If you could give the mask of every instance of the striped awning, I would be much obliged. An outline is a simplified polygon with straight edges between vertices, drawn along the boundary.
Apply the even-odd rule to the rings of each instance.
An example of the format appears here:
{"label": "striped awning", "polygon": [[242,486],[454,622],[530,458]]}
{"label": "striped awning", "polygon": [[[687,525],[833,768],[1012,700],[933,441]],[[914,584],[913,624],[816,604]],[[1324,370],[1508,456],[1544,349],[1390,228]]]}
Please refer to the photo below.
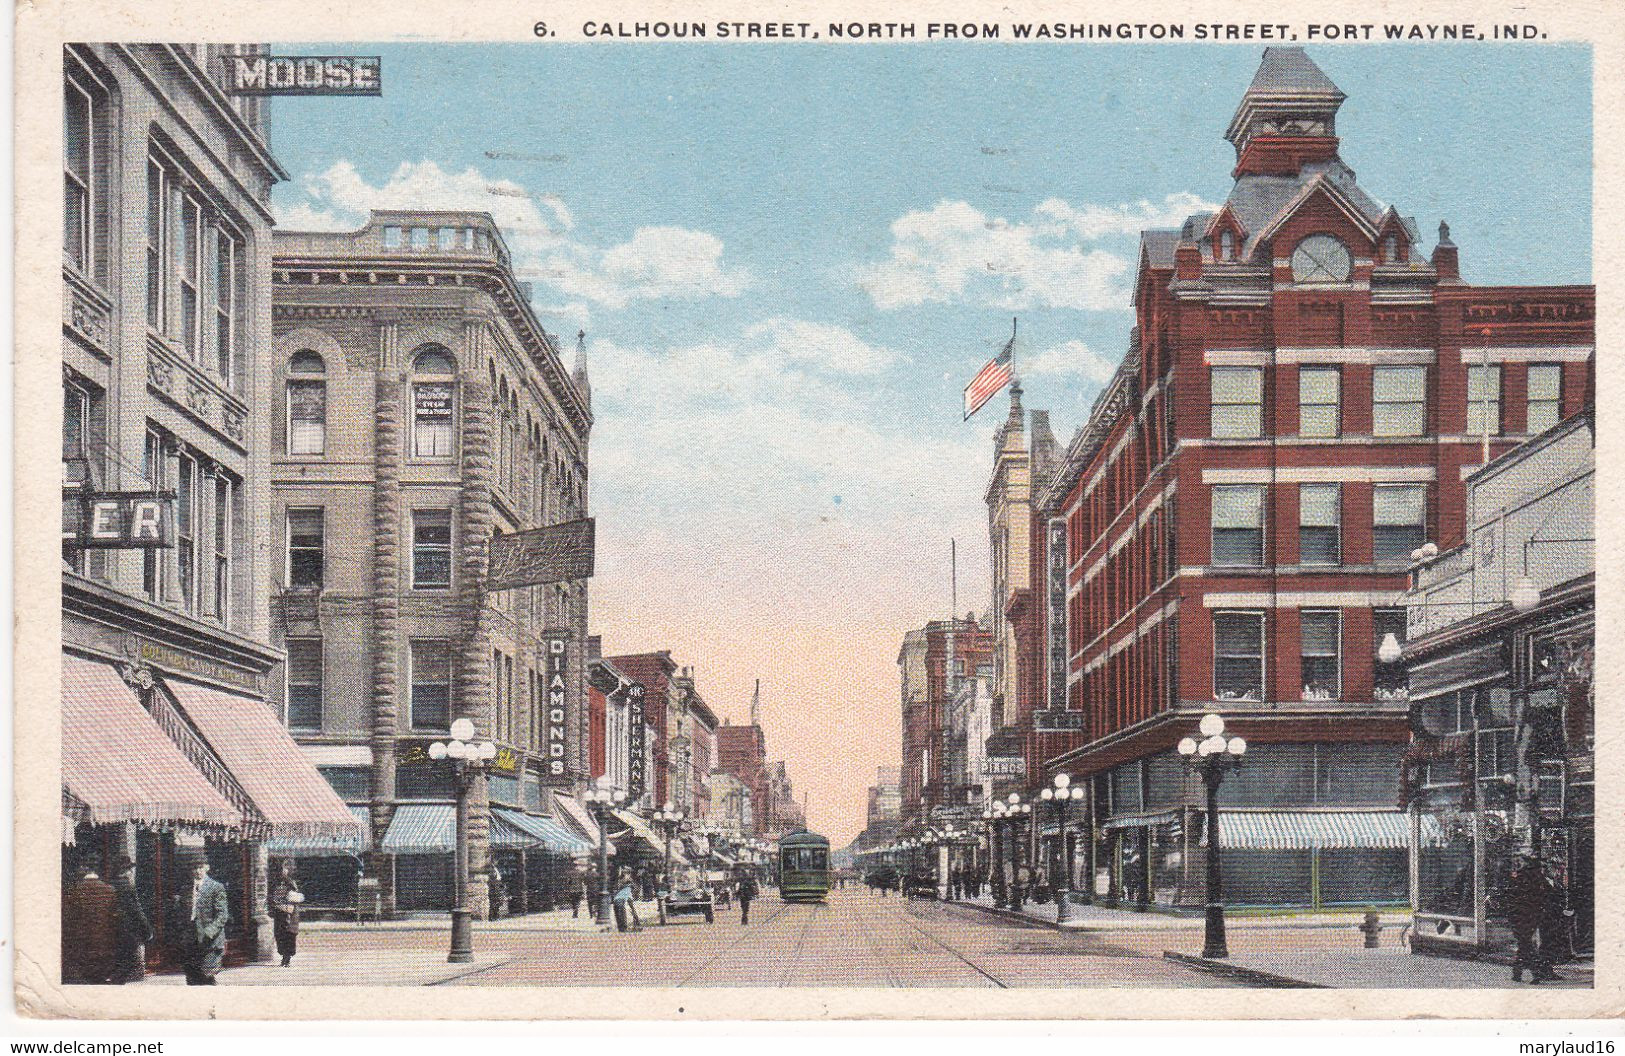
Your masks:
{"label": "striped awning", "polygon": [[1169,810],[1153,813],[1147,813],[1115,817],[1102,824],[1102,829],[1109,831],[1124,828],[1149,827],[1181,820],[1181,810]]}
{"label": "striped awning", "polygon": [[403,804],[397,807],[380,845],[382,852],[393,854],[427,854],[450,853],[455,852],[456,808],[449,804]]}
{"label": "striped awning", "polygon": [[566,856],[585,855],[591,852],[593,846],[584,839],[571,833],[565,826],[550,818],[498,808],[492,810],[492,845],[506,849],[544,849]]}
{"label": "striped awning", "polygon": [[267,852],[273,856],[296,857],[330,857],[344,855],[357,855],[371,849],[371,831],[370,808],[364,805],[350,805],[348,809],[359,825],[359,833],[354,836],[329,837],[273,838],[266,842]]}
{"label": "striped awning", "polygon": [[[636,814],[626,810],[614,810],[612,815],[630,829],[635,839],[652,853],[663,856],[666,851],[665,838],[650,826],[648,822]],[[674,864],[687,864],[687,858],[681,853],[680,840],[673,839],[671,849],[671,858]]]}
{"label": "striped awning", "polygon": [[221,833],[239,830],[245,818],[191,763],[142,706],[134,691],[111,666],[64,654],[62,658],[62,689],[61,780],[75,820],[101,825],[129,822],[153,828],[197,828]]}
{"label": "striped awning", "polygon": [[1393,811],[1379,812],[1274,812],[1226,810],[1220,813],[1220,840],[1222,849],[1271,850],[1343,849],[1408,849],[1411,844],[1411,824],[1409,815]]}
{"label": "striped awning", "polygon": [[599,829],[587,807],[574,797],[556,791],[552,797],[562,819],[590,843],[596,846],[601,838]]}
{"label": "striped awning", "polygon": [[275,712],[261,700],[233,694],[166,677],[161,684],[222,761],[269,826],[270,838],[295,839],[315,838],[360,840],[360,829],[354,816],[280,723]]}

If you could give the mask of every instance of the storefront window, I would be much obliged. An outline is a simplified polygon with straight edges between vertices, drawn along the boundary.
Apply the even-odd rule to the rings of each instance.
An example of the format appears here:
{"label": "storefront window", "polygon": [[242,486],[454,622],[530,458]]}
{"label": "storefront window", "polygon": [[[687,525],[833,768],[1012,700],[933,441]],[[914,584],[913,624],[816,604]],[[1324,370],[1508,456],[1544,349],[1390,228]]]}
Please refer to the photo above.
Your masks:
{"label": "storefront window", "polygon": [[1418,905],[1421,912],[1468,917],[1474,916],[1473,887],[1473,843],[1470,832],[1464,827],[1448,827],[1442,842],[1423,840],[1417,852],[1418,864]]}

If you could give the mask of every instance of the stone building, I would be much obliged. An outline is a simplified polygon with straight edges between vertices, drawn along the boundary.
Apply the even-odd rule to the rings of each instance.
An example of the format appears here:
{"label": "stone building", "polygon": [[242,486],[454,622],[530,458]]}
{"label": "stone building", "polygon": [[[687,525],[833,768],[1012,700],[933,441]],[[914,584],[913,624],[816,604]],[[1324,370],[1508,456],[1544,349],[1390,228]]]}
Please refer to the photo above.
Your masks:
{"label": "stone building", "polygon": [[[442,910],[451,904],[454,782],[450,761],[431,761],[426,749],[456,718],[467,717],[500,751],[471,792],[471,905],[481,918],[489,912],[493,849],[518,858],[503,871],[510,906],[544,896],[567,844],[550,826],[552,789],[569,790],[587,776],[587,584],[583,581],[487,590],[491,548],[495,537],[584,518],[588,507],[588,445],[592,419],[583,352],[569,370],[556,336],[545,331],[517,280],[503,235],[484,212],[377,212],[357,232],[277,232],[269,436],[274,482],[268,533],[274,555],[274,634],[290,656],[284,686],[287,725],[347,802],[369,809],[371,827],[367,871],[380,885],[386,911]],[[305,868],[322,900],[342,901],[352,878],[343,859],[313,859]],[[563,683],[563,712],[549,707],[549,687]]]}
{"label": "stone building", "polygon": [[[252,45],[74,44],[63,49],[64,114],[63,319],[62,775],[65,879],[81,867],[106,871],[119,854],[136,860],[136,887],[160,933],[147,952],[155,968],[166,945],[167,894],[185,871],[177,852],[202,852],[230,896],[229,955],[268,960],[271,938],[266,906],[266,845],[273,840],[354,838],[358,826],[281,728],[272,677],[281,660],[269,618],[270,553],[257,529],[269,504],[271,187],[285,175],[269,151],[261,101],[225,95],[226,59],[261,50]],[[145,515],[119,503],[145,496]]]}

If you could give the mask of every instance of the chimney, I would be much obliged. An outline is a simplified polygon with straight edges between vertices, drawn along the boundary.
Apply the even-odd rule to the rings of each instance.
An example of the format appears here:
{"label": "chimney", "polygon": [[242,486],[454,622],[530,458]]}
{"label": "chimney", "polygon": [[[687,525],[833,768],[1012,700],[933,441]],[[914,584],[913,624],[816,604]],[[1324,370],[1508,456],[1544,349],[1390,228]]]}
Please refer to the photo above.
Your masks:
{"label": "chimney", "polygon": [[1448,223],[1441,221],[1439,227],[1439,241],[1433,253],[1431,260],[1441,284],[1461,284],[1458,250],[1455,244],[1451,241]]}

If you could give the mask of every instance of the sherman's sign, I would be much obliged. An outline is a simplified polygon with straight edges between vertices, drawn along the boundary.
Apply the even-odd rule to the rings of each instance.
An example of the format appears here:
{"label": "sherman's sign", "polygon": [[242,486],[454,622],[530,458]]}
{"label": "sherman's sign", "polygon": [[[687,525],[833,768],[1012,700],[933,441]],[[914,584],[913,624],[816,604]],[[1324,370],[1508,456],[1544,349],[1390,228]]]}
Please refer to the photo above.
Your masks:
{"label": "sherman's sign", "polygon": [[174,494],[144,492],[132,493],[82,492],[69,489],[64,492],[62,511],[62,544],[71,549],[144,548],[160,548],[173,546],[175,501]]}
{"label": "sherman's sign", "polygon": [[646,780],[645,763],[645,705],[646,689],[641,683],[633,682],[626,690],[628,710],[628,742],[629,758],[628,791],[630,801],[635,802],[643,795]]}
{"label": "sherman's sign", "polygon": [[240,95],[300,95],[381,96],[381,58],[377,56],[289,56],[249,55],[227,57],[228,91]]}

